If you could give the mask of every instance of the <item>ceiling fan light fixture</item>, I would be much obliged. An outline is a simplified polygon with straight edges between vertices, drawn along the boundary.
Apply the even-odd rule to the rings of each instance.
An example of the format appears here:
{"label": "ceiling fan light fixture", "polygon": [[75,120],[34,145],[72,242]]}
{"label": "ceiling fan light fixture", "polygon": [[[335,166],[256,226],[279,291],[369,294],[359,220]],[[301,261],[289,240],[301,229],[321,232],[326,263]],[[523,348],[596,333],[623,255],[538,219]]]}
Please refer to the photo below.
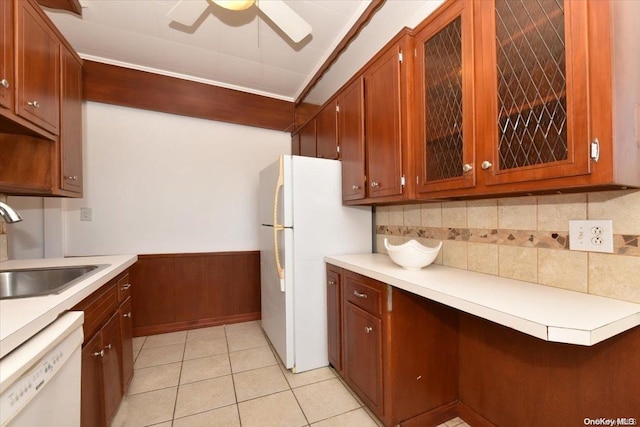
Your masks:
{"label": "ceiling fan light fixture", "polygon": [[238,11],[247,9],[255,3],[255,0],[210,0],[219,6],[229,10]]}

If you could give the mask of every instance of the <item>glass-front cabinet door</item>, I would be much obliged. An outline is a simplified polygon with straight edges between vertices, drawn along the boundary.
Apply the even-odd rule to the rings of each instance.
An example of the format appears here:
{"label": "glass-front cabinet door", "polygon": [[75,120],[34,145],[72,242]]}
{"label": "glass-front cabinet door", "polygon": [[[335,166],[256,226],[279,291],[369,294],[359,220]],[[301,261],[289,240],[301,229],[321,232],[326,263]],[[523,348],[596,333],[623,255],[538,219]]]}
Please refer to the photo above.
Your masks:
{"label": "glass-front cabinet door", "polygon": [[483,77],[481,91],[478,95],[477,109],[479,121],[478,146],[482,148],[477,162],[482,171],[482,179],[487,185],[537,180],[587,174],[590,168],[589,149],[587,82],[587,53],[586,38],[588,1],[540,0],[496,0],[477,2],[477,22],[481,29],[481,54],[476,57],[476,67]]}
{"label": "glass-front cabinet door", "polygon": [[458,1],[452,3],[427,22],[423,28],[415,35],[417,103],[420,112],[417,122],[417,192],[422,193],[475,186],[473,133],[474,129],[473,78],[472,5],[470,1]]}

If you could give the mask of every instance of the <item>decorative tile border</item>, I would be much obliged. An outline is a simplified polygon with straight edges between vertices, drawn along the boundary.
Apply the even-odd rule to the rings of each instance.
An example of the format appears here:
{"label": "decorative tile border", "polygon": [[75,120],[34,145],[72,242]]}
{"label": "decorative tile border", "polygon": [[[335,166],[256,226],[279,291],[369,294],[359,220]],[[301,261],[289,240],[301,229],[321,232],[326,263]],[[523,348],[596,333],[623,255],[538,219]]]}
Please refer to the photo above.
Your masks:
{"label": "decorative tile border", "polygon": [[[561,232],[530,230],[488,229],[462,228],[428,227],[396,226],[379,225],[376,229],[377,235],[392,236],[400,236],[410,238],[424,238],[440,240],[449,240],[515,246],[537,248],[562,249],[569,250],[568,231]],[[640,256],[640,235],[619,235],[615,234],[614,239],[614,254],[630,256]]]}

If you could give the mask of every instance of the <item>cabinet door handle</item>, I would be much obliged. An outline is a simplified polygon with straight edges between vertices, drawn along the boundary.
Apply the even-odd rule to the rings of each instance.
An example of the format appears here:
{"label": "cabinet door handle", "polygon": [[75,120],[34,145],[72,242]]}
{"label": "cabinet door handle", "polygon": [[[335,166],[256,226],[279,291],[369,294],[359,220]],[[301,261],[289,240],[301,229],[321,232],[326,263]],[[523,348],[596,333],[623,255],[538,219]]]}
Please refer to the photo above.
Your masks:
{"label": "cabinet door handle", "polygon": [[100,358],[104,357],[105,353],[104,350],[100,350],[99,352],[95,352],[94,351],[93,356],[98,357],[102,357]]}
{"label": "cabinet door handle", "polygon": [[359,190],[360,188],[360,186],[358,185],[352,185],[352,190]]}
{"label": "cabinet door handle", "polygon": [[372,332],[373,328],[372,327],[368,327],[368,326],[364,328],[364,329],[367,334]]}
{"label": "cabinet door handle", "polygon": [[125,313],[124,312],[123,317],[127,318],[131,318],[131,312],[127,312],[129,313]]}
{"label": "cabinet door handle", "polygon": [[368,298],[368,295],[364,293],[361,293],[356,290],[354,290],[353,293],[353,295],[359,298],[363,298],[364,299]]}
{"label": "cabinet door handle", "polygon": [[75,175],[73,176],[65,176],[65,179],[68,180],[74,181],[78,181],[79,177]]}
{"label": "cabinet door handle", "polygon": [[484,170],[486,170],[492,167],[492,163],[489,161],[486,160],[482,162],[481,167]]}
{"label": "cabinet door handle", "polygon": [[104,349],[105,350],[111,350],[112,348],[112,346],[113,345],[109,344],[105,346]]}
{"label": "cabinet door handle", "polygon": [[0,85],[5,88],[9,88],[10,86],[9,82],[8,80],[3,78],[4,79],[0,80]]}
{"label": "cabinet door handle", "polygon": [[122,285],[121,290],[128,290],[131,286],[130,282]]}
{"label": "cabinet door handle", "polygon": [[463,170],[463,172],[470,172],[473,168],[473,166],[471,164],[467,163],[468,164],[464,164],[462,168]]}
{"label": "cabinet door handle", "polygon": [[329,280],[328,283],[330,285],[335,285],[335,281],[331,280]]}
{"label": "cabinet door handle", "polygon": [[37,109],[38,107],[39,109],[40,105],[38,101],[28,101],[27,103],[28,105],[33,107]]}
{"label": "cabinet door handle", "polygon": [[376,188],[380,186],[380,184],[381,183],[375,181],[371,182],[370,186],[373,188]]}

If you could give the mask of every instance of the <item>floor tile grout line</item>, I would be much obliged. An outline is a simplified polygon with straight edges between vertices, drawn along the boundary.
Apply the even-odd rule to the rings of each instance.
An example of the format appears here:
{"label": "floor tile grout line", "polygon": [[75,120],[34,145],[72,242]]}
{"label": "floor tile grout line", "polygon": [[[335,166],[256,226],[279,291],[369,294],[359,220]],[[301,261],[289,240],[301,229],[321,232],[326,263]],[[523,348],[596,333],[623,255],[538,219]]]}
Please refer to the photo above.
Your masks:
{"label": "floor tile grout line", "polygon": [[177,402],[180,391],[180,386],[182,375],[183,368],[184,364],[184,358],[186,351],[186,336],[185,339],[185,343],[183,347],[183,351],[182,356],[180,363],[180,372],[178,376],[178,384],[176,390],[176,395],[175,397],[173,410],[172,412],[171,423],[173,426],[173,421],[175,418],[175,416],[177,408]]}
{"label": "floor tile grout line", "polygon": [[239,408],[238,403],[239,405],[234,375],[233,377],[233,368],[230,355],[228,338],[226,324],[223,329],[225,336],[225,342],[227,351],[226,353],[229,366],[234,395],[234,399],[238,413],[238,418],[241,425]]}
{"label": "floor tile grout line", "polygon": [[220,409],[227,408],[232,406],[236,406],[237,408],[237,403],[233,403],[231,404],[225,405],[211,409],[206,409],[201,411],[195,412],[191,414],[182,416],[176,418],[172,418],[172,423],[176,421],[176,420],[180,420],[194,416],[203,414]]}

